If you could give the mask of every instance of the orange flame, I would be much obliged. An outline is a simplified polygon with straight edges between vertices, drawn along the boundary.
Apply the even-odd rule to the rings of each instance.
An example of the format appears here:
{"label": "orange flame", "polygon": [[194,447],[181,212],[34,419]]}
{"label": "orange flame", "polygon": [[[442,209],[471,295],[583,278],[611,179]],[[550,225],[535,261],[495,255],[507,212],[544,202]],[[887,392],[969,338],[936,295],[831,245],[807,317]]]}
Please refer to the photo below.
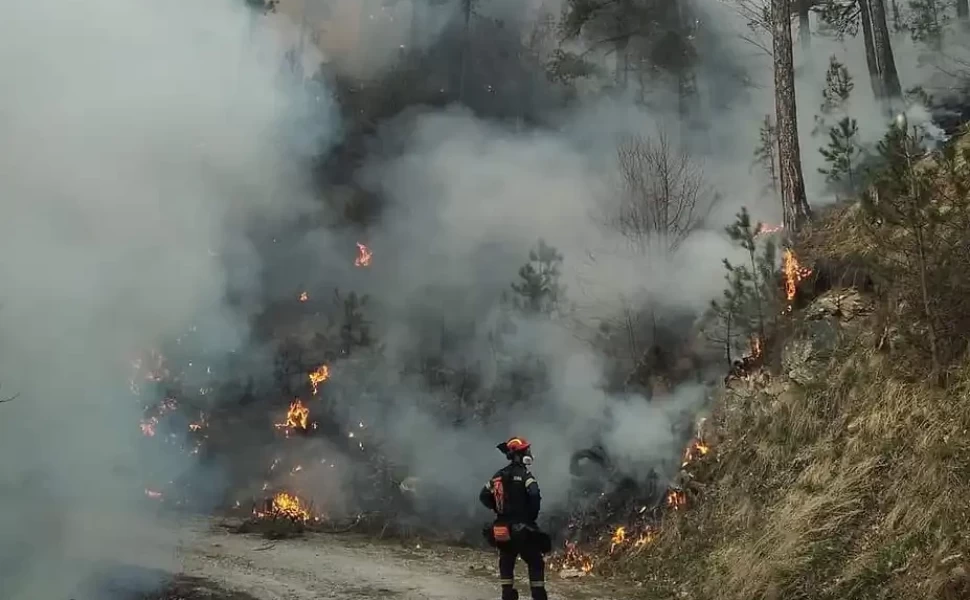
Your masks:
{"label": "orange flame", "polygon": [[373,254],[371,250],[365,245],[357,241],[358,255],[355,261],[355,266],[360,267],[366,267],[370,265]]}
{"label": "orange flame", "polygon": [[259,518],[285,518],[297,521],[306,522],[311,519],[311,514],[309,508],[296,496],[287,492],[280,492],[275,495],[267,511],[258,511],[254,510],[254,515]]}
{"label": "orange flame", "polygon": [[330,378],[329,366],[325,364],[320,366],[308,375],[312,388],[312,392],[315,396],[318,392],[318,386]]}
{"label": "orange flame", "polygon": [[[783,266],[782,270],[784,278],[786,298],[790,304],[794,299],[796,294],[797,286],[800,282],[812,274],[812,268],[802,267],[797,258],[791,249],[785,249],[783,256]],[[792,309],[789,303],[788,310]]]}
{"label": "orange flame", "polygon": [[580,551],[576,543],[567,541],[564,546],[564,550],[558,559],[552,562],[559,570],[575,569],[585,574],[592,571],[594,564],[592,557]]}
{"label": "orange flame", "polygon": [[307,292],[303,291],[304,292],[301,292],[298,298],[299,302],[305,302],[309,300],[309,296]]}
{"label": "orange flame", "polygon": [[618,545],[623,544],[626,539],[626,528],[622,526],[617,526],[612,536],[611,540],[611,544],[609,552],[612,554]]}
{"label": "orange flame", "polygon": [[666,502],[668,507],[674,510],[678,510],[687,506],[687,498],[683,491],[677,490],[669,490],[667,495]]}
{"label": "orange flame", "polygon": [[304,406],[301,400],[297,398],[290,404],[285,422],[275,424],[277,428],[293,429],[299,429],[306,430],[308,426],[309,409]]}
{"label": "orange flame", "polygon": [[190,431],[199,431],[203,429],[207,426],[207,422],[206,417],[204,413],[200,413],[199,420],[189,424]]}
{"label": "orange flame", "polygon": [[710,447],[700,440],[695,439],[690,443],[685,451],[682,464],[682,468],[687,466],[695,460],[706,455],[710,452]]}
{"label": "orange flame", "polygon": [[648,526],[637,538],[634,543],[634,547],[642,547],[650,543],[655,539],[657,534],[656,530]]}

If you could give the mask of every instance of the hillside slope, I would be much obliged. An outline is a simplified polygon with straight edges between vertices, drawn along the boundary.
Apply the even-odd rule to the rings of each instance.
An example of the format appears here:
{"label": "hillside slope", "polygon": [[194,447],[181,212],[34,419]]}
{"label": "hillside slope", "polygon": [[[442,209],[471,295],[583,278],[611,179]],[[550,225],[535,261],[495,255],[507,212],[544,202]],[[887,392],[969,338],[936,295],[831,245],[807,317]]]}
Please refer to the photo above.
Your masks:
{"label": "hillside slope", "polygon": [[[632,569],[651,598],[691,598],[699,600],[937,598],[947,600],[970,597],[970,361],[961,352],[945,365],[945,387],[940,376],[913,367],[927,361],[920,343],[927,329],[911,301],[908,278],[888,263],[884,234],[866,224],[858,206],[830,210],[800,244],[816,264],[837,264],[840,283],[794,311],[768,369],[727,385],[717,400],[704,437],[713,449],[694,469],[701,492],[688,510],[669,513],[652,545],[625,558],[620,570]],[[940,245],[934,266],[948,264],[946,275],[957,289],[968,276],[963,266],[947,263],[953,252]],[[967,347],[960,327],[937,326],[941,348]],[[928,299],[934,308],[950,307],[948,296],[961,291],[938,285]],[[938,234],[939,239],[967,240],[967,230],[954,226]],[[906,244],[904,230],[890,233],[893,243]]]}

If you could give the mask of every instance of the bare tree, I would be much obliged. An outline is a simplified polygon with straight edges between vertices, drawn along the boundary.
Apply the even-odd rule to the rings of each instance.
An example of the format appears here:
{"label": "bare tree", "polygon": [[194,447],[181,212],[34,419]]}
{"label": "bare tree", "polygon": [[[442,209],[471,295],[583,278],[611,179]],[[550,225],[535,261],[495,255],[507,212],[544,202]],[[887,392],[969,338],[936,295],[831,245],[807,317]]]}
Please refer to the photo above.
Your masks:
{"label": "bare tree", "polygon": [[779,170],[785,229],[790,232],[796,232],[812,216],[807,202],[803,177],[798,136],[791,26],[791,6],[788,0],[772,0],[771,6],[776,116]]}
{"label": "bare tree", "polygon": [[638,135],[626,137],[617,146],[617,165],[621,189],[617,204],[609,217],[612,226],[644,253],[650,248],[658,248],[666,255],[676,252],[686,239],[701,226],[720,197],[707,182],[701,165],[685,150],[675,146],[666,133],[660,130],[654,139]]}
{"label": "bare tree", "polygon": [[[4,403],[12,401],[18,398],[21,395],[18,393],[6,398],[0,399],[0,403]],[[2,388],[2,384],[0,384],[0,388]]]}

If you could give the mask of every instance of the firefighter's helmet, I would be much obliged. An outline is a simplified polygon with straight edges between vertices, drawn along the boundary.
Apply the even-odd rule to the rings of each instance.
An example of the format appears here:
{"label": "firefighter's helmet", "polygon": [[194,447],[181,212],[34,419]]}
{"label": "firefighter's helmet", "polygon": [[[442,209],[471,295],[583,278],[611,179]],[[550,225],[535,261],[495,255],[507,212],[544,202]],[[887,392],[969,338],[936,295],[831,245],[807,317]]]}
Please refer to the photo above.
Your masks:
{"label": "firefighter's helmet", "polygon": [[531,443],[526,438],[522,437],[513,437],[497,445],[497,448],[511,460],[513,460],[517,457],[521,457],[524,464],[528,465],[532,463]]}

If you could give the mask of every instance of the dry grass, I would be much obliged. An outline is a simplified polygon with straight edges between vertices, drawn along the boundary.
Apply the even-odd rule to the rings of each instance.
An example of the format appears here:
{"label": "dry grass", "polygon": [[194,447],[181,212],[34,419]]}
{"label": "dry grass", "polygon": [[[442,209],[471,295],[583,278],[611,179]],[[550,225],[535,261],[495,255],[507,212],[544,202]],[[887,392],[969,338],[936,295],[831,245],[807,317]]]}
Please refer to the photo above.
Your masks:
{"label": "dry grass", "polygon": [[[776,379],[766,387],[725,390],[711,420],[717,445],[706,477],[707,491],[698,506],[668,516],[657,541],[625,563],[642,582],[646,597],[706,600],[771,600],[970,599],[970,359],[962,353],[948,363],[948,386],[941,387],[914,366],[926,358],[915,340],[920,331],[916,317],[888,300],[907,297],[894,273],[896,257],[886,252],[886,231],[874,233],[858,206],[831,207],[799,243],[806,263],[829,265],[832,286],[865,280],[880,309],[843,327],[839,343],[817,385],[802,387]],[[906,329],[895,345],[883,342],[893,329]],[[966,333],[953,328],[945,333],[966,346]],[[938,301],[952,308],[954,300],[941,291]]]}
{"label": "dry grass", "polygon": [[850,344],[833,361],[830,388],[814,390],[789,390],[776,394],[756,393],[726,393],[718,417],[721,441],[711,490],[698,507],[668,519],[658,541],[633,561],[637,572],[646,573],[649,593],[669,597],[685,592],[692,598],[725,600],[780,599],[956,598],[953,586],[969,585],[960,571],[970,565],[970,367],[965,367],[957,385],[946,392],[929,385],[894,380],[891,363],[866,348]]}

